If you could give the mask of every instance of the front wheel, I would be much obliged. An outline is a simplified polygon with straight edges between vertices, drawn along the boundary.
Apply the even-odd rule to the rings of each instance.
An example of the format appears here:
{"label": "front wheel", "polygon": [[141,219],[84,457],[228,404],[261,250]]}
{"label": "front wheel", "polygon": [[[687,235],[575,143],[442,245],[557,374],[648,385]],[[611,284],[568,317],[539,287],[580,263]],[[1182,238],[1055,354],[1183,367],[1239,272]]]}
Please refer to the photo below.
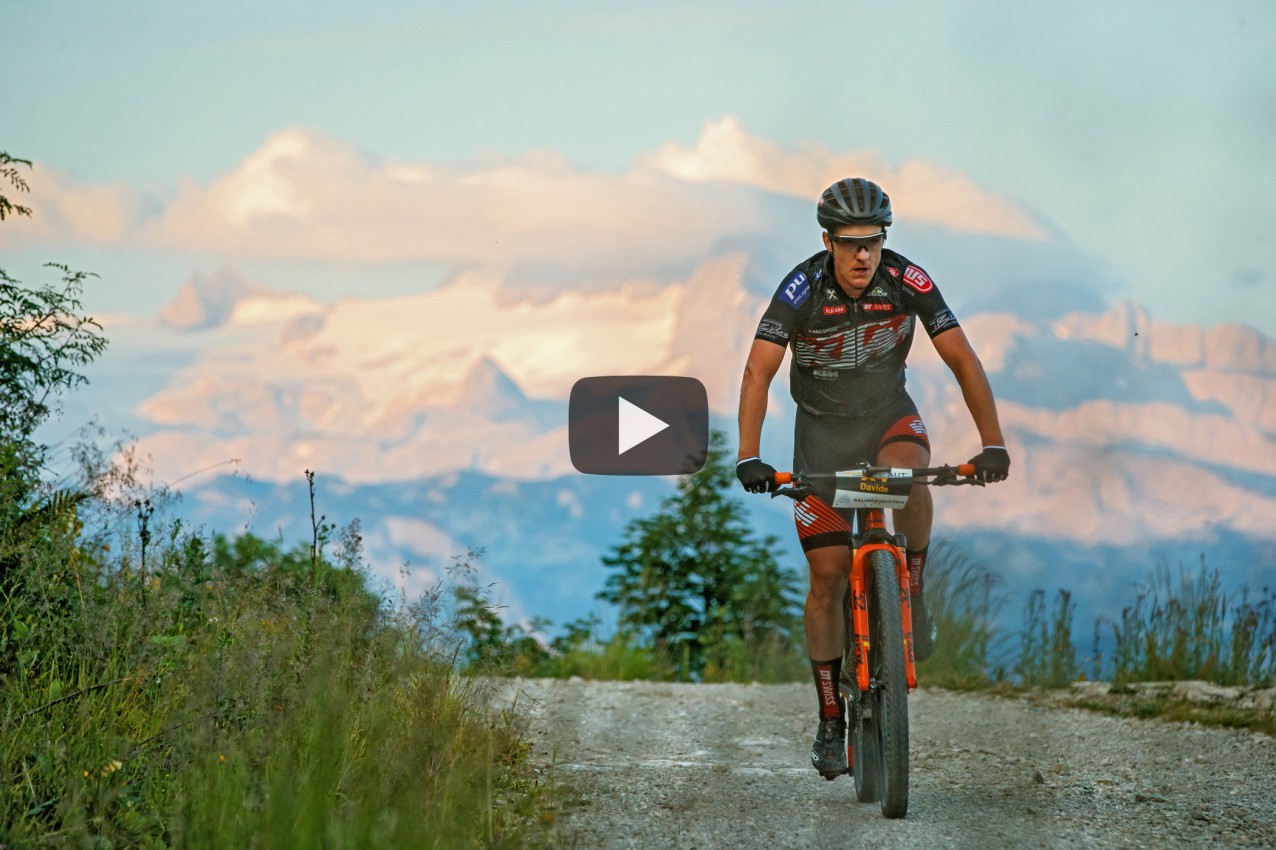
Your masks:
{"label": "front wheel", "polygon": [[907,813],[909,788],[909,741],[906,664],[901,608],[901,592],[895,559],[889,550],[879,549],[869,553],[867,565],[871,584],[870,613],[871,630],[870,669],[873,681],[870,696],[880,755],[879,785],[882,814],[888,818],[901,818]]}

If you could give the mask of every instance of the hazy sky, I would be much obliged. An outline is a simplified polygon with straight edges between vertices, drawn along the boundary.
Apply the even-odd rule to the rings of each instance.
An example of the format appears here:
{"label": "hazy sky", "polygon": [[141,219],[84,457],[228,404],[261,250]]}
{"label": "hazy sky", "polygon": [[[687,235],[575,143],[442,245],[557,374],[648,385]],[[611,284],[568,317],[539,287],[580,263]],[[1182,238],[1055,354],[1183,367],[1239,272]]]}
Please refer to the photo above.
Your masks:
{"label": "hazy sky", "polygon": [[[547,151],[586,175],[620,175],[667,143],[692,146],[707,124],[732,115],[751,136],[789,150],[812,142],[838,153],[871,153],[891,168],[916,160],[951,170],[1035,215],[1051,233],[1093,259],[1096,275],[1119,297],[1134,297],[1164,318],[1182,321],[1246,321],[1276,335],[1275,240],[1276,216],[1276,8],[1270,2],[1021,4],[1017,3],[685,2],[600,3],[240,2],[0,0],[6,48],[0,54],[0,149],[56,170],[76,185],[129,193],[132,212],[222,179],[280,130],[298,128],[348,142],[373,158],[431,168],[476,169],[483,162]],[[209,246],[158,249],[104,235],[87,241],[64,233],[5,247],[7,267],[33,267],[37,259],[67,260],[101,272],[118,309],[154,308],[192,272],[241,261]],[[375,277],[387,291],[421,278],[380,260],[376,275],[364,274],[353,265],[313,264],[287,282],[310,280],[327,298]]]}

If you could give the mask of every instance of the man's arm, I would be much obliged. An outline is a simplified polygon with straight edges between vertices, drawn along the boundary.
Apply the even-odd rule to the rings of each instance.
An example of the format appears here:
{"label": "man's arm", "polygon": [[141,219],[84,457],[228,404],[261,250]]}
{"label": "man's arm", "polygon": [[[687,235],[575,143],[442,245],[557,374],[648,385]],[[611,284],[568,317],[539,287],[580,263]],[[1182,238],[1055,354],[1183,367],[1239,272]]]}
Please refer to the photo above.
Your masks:
{"label": "man's arm", "polygon": [[995,446],[1004,448],[1005,444],[991,387],[984,369],[962,328],[958,327],[942,332],[931,340],[941,358],[953,373],[962,391],[965,402],[972,416],[984,447]]}
{"label": "man's arm", "polygon": [[739,410],[739,431],[740,437],[738,458],[742,459],[759,456],[761,431],[766,412],[770,384],[783,360],[786,349],[781,345],[761,339],[754,339],[745,367],[741,388]]}

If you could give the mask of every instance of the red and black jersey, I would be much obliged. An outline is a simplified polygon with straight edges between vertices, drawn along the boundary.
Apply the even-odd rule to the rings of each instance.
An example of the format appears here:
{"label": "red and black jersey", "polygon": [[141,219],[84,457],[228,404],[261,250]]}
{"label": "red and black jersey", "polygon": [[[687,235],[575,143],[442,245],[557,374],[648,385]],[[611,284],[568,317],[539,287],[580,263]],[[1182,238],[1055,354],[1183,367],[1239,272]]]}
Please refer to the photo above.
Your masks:
{"label": "red and black jersey", "polygon": [[912,343],[916,318],[920,320],[931,338],[960,325],[925,270],[893,251],[883,248],[880,265],[862,297],[853,300],[835,283],[831,257],[827,251],[819,252],[794,268],[781,282],[759,324],[755,337],[792,348],[790,383],[792,396],[802,411],[815,416],[861,416],[888,405],[905,391],[905,361]]}

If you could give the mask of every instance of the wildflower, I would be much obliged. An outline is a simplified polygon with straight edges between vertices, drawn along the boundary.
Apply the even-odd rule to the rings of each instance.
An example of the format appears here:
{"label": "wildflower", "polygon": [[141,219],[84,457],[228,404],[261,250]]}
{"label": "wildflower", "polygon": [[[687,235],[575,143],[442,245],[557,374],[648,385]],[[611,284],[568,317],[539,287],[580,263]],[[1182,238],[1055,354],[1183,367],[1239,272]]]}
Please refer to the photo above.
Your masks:
{"label": "wildflower", "polygon": [[106,776],[118,770],[122,767],[122,762],[114,759],[107,762],[101,769],[101,775]]}
{"label": "wildflower", "polygon": [[225,755],[220,753],[219,758],[219,762],[221,763],[225,763],[226,759]]}

